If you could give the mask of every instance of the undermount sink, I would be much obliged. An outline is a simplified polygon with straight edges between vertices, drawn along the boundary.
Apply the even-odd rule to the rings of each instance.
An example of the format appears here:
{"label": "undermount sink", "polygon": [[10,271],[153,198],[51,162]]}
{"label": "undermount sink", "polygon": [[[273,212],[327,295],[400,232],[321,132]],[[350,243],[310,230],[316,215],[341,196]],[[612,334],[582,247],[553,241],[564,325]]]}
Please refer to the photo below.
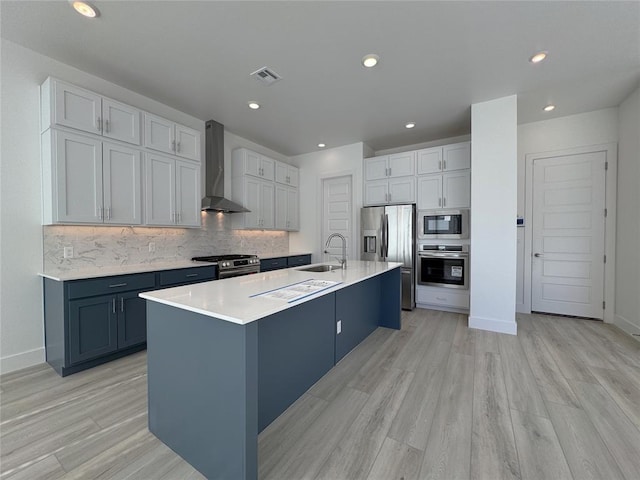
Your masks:
{"label": "undermount sink", "polygon": [[339,265],[335,265],[322,264],[303,268],[299,268],[298,271],[317,272],[326,272],[336,270],[343,268]]}

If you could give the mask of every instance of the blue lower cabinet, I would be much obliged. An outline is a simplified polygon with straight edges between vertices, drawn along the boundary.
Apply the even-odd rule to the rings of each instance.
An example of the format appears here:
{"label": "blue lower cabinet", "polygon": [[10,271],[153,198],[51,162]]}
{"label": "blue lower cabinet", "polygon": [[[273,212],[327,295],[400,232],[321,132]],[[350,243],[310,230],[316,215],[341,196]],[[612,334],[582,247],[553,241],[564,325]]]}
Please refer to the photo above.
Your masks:
{"label": "blue lower cabinet", "polygon": [[118,313],[118,348],[124,348],[142,344],[146,342],[146,301],[138,296],[139,291],[119,295],[116,302]]}
{"label": "blue lower cabinet", "polygon": [[260,268],[261,272],[265,272],[275,270],[287,268],[287,257],[280,257],[278,258],[261,259],[260,264]]}
{"label": "blue lower cabinet", "polygon": [[308,255],[303,255],[293,256],[287,257],[287,266],[289,267],[293,267],[298,266],[307,265],[311,264],[311,256],[310,254]]}
{"label": "blue lower cabinet", "polygon": [[110,295],[77,300],[73,300],[69,302],[70,311],[69,316],[69,354],[70,364],[74,365],[84,361],[90,360],[116,351],[118,347],[117,328],[116,297]]}

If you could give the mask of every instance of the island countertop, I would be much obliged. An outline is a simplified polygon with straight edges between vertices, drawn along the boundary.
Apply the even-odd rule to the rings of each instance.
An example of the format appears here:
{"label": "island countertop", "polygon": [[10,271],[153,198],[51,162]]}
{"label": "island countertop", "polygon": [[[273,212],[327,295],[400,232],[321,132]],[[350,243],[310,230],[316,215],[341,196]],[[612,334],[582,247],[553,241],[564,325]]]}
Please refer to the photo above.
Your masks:
{"label": "island countertop", "polygon": [[[396,268],[401,267],[402,263],[390,262],[378,262],[350,260],[346,270],[339,269],[326,272],[310,272],[301,270],[310,266],[292,268],[172,288],[141,293],[141,298],[189,311],[243,325],[287,309],[323,295],[333,292]],[[308,280],[326,280],[339,283],[321,291],[292,302],[259,295]]]}

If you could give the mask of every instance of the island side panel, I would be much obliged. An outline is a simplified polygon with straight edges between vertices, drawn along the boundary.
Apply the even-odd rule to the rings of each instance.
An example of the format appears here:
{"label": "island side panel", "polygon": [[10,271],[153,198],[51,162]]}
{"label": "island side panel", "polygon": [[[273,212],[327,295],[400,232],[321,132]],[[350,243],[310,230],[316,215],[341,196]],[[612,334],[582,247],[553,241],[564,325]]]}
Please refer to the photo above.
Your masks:
{"label": "island side panel", "polygon": [[257,321],[258,327],[258,428],[260,432],[283,412],[319,379],[334,366],[335,338],[335,294],[328,294]]}
{"label": "island side panel", "polygon": [[149,430],[209,479],[257,479],[257,386],[258,366],[257,323],[240,325],[150,301],[147,301],[147,312],[149,415]]}
{"label": "island side panel", "polygon": [[378,277],[381,283],[380,309],[379,314],[379,326],[395,329],[401,329],[402,284],[401,273],[401,268],[395,268]]}

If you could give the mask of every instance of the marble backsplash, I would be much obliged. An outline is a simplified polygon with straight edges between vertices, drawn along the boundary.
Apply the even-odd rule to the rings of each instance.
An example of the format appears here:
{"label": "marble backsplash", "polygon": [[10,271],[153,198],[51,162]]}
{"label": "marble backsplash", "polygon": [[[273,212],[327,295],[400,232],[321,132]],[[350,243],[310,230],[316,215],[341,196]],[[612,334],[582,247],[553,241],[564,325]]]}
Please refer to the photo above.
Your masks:
{"label": "marble backsplash", "polygon": [[[189,259],[194,256],[218,254],[243,254],[274,255],[287,254],[289,247],[289,232],[273,231],[231,230],[231,219],[228,215],[209,213],[202,213],[202,228],[196,229],[136,227],[120,226],[66,226],[56,225],[43,227],[44,272],[61,272],[90,267],[106,267],[170,262]],[[64,247],[73,247],[73,258],[63,258]],[[155,242],[155,252],[149,252],[149,245]]]}

